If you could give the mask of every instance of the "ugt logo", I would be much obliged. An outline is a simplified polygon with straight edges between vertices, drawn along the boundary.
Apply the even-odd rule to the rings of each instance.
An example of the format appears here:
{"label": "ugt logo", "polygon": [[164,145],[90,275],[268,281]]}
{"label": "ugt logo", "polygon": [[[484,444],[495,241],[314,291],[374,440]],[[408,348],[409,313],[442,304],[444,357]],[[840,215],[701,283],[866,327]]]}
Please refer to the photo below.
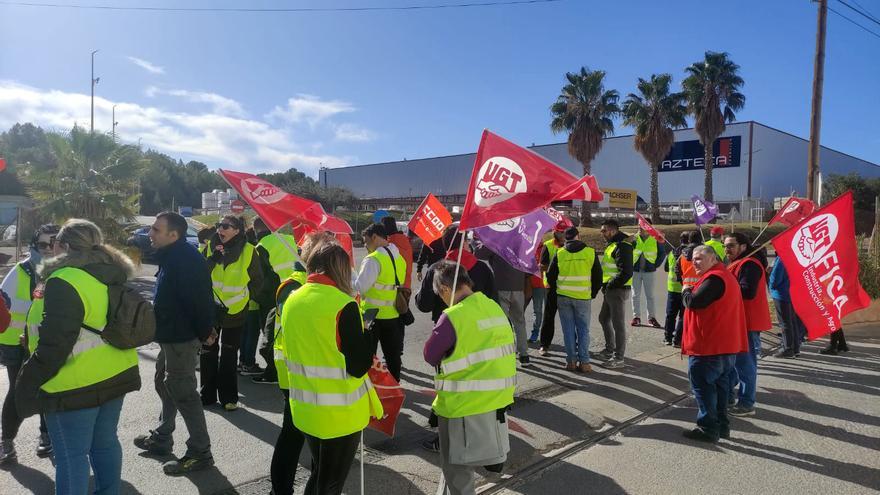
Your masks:
{"label": "ugt logo", "polygon": [[803,267],[807,267],[823,257],[833,245],[836,239],[839,228],[837,218],[830,214],[822,214],[811,219],[801,227],[792,239],[791,247],[799,262]]}
{"label": "ugt logo", "polygon": [[271,184],[261,179],[254,177],[242,179],[240,184],[242,192],[251,200],[258,203],[267,204],[275,203],[283,199],[286,193],[282,190]]}
{"label": "ugt logo", "polygon": [[478,206],[487,207],[509,199],[517,194],[527,192],[527,184],[525,176],[520,166],[510,158],[496,156],[490,158],[483,163],[477,175],[479,179],[475,192],[475,202]]}

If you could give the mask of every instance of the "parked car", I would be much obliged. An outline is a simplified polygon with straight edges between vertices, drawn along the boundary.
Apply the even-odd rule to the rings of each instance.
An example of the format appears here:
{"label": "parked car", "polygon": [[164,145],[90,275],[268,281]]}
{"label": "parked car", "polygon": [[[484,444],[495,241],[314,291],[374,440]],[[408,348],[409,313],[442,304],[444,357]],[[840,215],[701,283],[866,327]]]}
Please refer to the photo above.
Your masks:
{"label": "parked car", "polygon": [[[136,248],[141,252],[141,262],[151,264],[155,263],[155,250],[151,245],[149,237],[150,226],[140,226],[131,232],[130,236],[127,240],[126,245]],[[186,241],[190,244],[197,248],[199,247],[197,232],[193,226],[188,226]]]}

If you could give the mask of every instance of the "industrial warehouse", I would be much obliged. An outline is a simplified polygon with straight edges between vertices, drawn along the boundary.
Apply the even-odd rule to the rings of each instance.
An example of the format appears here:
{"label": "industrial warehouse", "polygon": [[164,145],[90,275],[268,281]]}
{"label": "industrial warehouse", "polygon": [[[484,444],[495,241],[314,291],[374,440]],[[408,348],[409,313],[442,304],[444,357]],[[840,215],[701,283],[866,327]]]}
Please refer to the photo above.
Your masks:
{"label": "industrial warehouse", "polygon": [[[724,133],[714,144],[714,198],[724,212],[738,211],[744,217],[759,215],[774,208],[775,199],[804,193],[808,150],[807,140],[753,121],[728,124]],[[428,193],[432,193],[448,205],[462,205],[475,159],[475,153],[345,167],[321,169],[319,181],[324,187],[342,187],[352,191],[366,209],[418,204]],[[676,130],[674,146],[659,168],[659,195],[665,216],[689,208],[691,195],[704,191],[703,148],[694,129]],[[633,147],[634,135],[606,137],[602,148],[592,163],[592,172],[604,190],[635,190],[641,206],[650,196],[650,176],[647,162]],[[880,177],[879,165],[822,146],[820,154],[820,166],[822,175],[855,173],[865,177]],[[530,146],[534,151],[577,175],[582,175],[582,166],[569,155],[566,143]]]}

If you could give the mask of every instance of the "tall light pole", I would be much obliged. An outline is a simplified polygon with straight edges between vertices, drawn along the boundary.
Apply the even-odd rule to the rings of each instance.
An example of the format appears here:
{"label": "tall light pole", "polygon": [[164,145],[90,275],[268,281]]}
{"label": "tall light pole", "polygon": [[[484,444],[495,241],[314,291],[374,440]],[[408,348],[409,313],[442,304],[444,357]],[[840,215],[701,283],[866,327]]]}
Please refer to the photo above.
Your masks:
{"label": "tall light pole", "polygon": [[94,98],[95,86],[98,82],[100,78],[95,79],[94,72],[94,55],[100,50],[95,50],[91,52],[91,112],[90,129],[90,133],[94,133]]}
{"label": "tall light pole", "polygon": [[118,104],[114,104],[112,107],[112,138],[115,143],[115,130],[118,123],[115,119],[115,109],[117,105]]}
{"label": "tall light pole", "polygon": [[827,0],[818,0],[819,6],[817,20],[817,30],[812,99],[812,109],[810,123],[810,136],[808,158],[807,183],[807,198],[816,202],[819,195],[817,189],[816,181],[819,168],[821,113],[824,73],[825,49],[827,10]]}

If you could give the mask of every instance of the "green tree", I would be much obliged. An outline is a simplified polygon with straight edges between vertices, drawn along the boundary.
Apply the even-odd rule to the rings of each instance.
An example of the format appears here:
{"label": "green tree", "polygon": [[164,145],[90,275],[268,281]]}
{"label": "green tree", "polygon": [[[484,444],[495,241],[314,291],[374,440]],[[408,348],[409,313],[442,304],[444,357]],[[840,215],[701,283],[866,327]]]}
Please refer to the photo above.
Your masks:
{"label": "green tree", "polygon": [[[621,112],[618,105],[619,95],[616,90],[605,90],[604,83],[605,71],[591,71],[583,66],[578,73],[566,73],[566,82],[557,98],[550,108],[552,116],[550,127],[555,134],[568,132],[568,153],[582,164],[584,174],[591,174],[591,163],[602,147],[603,139],[614,132],[613,119]],[[591,211],[591,202],[582,202],[580,226],[592,226]]]}
{"label": "green tree", "polygon": [[668,154],[674,143],[674,129],[686,127],[687,110],[684,93],[670,93],[670,84],[673,77],[669,74],[653,74],[649,80],[640,78],[637,87],[640,94],[630,93],[624,103],[622,109],[624,124],[635,128],[634,148],[646,159],[650,169],[651,207],[651,218],[654,223],[660,222],[658,171],[660,163]]}
{"label": "green tree", "polygon": [[42,171],[37,164],[32,164],[26,171],[25,181],[32,196],[37,202],[42,215],[57,222],[76,217],[92,220],[102,228],[109,239],[119,240],[121,233],[120,222],[129,220],[133,217],[136,198],[132,193],[135,189],[135,180],[144,164],[140,151],[136,146],[117,145],[109,135],[88,132],[75,126],[67,135],[47,133],[46,137],[56,166]]}
{"label": "green tree", "polygon": [[0,195],[23,195],[27,193],[17,174],[16,171],[31,165],[41,170],[54,167],[54,158],[51,154],[45,132],[40,128],[29,123],[21,124],[17,123],[7,131],[0,135],[0,156],[7,161],[7,170],[0,173]]}
{"label": "green tree", "polygon": [[725,124],[735,121],[735,112],[741,110],[745,103],[745,96],[739,92],[744,83],[739,74],[739,66],[730,60],[728,53],[707,51],[702,61],[697,62],[686,68],[687,75],[682,84],[688,103],[688,110],[695,118],[695,129],[704,148],[704,160],[705,172],[704,195],[706,200],[713,201],[713,185],[712,176],[714,163],[713,150],[714,141],[725,131]]}

